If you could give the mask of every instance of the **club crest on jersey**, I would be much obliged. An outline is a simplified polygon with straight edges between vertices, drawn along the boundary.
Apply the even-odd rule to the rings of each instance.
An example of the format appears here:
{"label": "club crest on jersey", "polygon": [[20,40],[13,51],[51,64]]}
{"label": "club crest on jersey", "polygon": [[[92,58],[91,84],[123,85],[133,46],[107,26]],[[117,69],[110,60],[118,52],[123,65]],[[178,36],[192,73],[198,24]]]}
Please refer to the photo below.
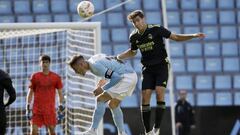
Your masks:
{"label": "club crest on jersey", "polygon": [[151,34],[148,34],[148,38],[151,39],[153,38]]}

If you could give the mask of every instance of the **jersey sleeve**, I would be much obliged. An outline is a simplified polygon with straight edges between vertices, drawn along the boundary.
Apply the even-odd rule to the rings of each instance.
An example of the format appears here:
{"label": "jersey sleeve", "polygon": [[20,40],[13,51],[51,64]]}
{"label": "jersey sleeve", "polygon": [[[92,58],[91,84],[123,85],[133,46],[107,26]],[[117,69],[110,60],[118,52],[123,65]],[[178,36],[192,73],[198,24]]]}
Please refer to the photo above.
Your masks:
{"label": "jersey sleeve", "polygon": [[161,36],[165,38],[169,38],[171,34],[171,31],[170,31],[162,26],[161,25],[158,29],[159,32]]}

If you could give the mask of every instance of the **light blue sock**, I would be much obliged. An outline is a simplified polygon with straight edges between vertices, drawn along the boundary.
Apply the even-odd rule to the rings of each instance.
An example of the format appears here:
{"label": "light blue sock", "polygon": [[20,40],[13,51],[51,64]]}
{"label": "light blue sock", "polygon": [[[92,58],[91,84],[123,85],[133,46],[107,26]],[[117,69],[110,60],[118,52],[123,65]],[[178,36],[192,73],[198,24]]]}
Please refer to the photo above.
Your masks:
{"label": "light blue sock", "polygon": [[105,103],[103,102],[97,102],[97,105],[95,109],[93,117],[93,121],[92,128],[97,129],[100,122],[103,117],[103,116],[105,112]]}
{"label": "light blue sock", "polygon": [[114,122],[117,127],[119,132],[124,132],[125,130],[124,129],[124,125],[123,114],[121,109],[119,105],[117,108],[113,109],[111,109],[112,114]]}

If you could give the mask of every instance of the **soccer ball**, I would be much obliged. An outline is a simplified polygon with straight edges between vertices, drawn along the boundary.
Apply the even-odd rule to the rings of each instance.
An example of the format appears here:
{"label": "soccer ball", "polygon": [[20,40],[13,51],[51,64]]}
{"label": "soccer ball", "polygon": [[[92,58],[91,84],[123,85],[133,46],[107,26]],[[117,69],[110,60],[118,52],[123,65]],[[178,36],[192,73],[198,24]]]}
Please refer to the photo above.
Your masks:
{"label": "soccer ball", "polygon": [[78,5],[77,7],[77,11],[80,16],[84,18],[86,18],[92,16],[94,12],[94,5],[89,1],[81,1]]}

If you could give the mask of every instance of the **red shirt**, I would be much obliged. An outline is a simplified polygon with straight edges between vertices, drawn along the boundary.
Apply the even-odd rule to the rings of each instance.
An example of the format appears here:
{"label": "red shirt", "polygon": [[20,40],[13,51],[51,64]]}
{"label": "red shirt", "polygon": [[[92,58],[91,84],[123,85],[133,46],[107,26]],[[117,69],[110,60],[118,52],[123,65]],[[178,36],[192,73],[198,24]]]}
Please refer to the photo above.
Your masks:
{"label": "red shirt", "polygon": [[50,71],[48,75],[46,75],[42,72],[38,72],[33,74],[30,81],[31,81],[29,88],[31,88],[33,90],[34,94],[33,113],[40,114],[50,114],[55,113],[55,105],[56,89],[62,89],[63,85],[61,79],[61,77],[55,73]]}

